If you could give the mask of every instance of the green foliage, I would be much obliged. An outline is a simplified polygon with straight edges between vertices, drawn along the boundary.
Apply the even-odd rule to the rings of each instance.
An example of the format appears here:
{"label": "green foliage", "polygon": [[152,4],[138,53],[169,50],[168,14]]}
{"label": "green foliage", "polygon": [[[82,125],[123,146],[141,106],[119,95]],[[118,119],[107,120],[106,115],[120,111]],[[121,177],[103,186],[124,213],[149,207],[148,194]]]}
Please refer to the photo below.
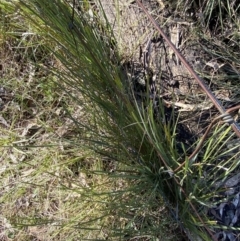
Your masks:
{"label": "green foliage", "polygon": [[[60,205],[66,198],[69,209],[74,215],[67,219],[59,217],[33,217],[35,213],[23,217],[17,217],[11,222],[21,228],[37,225],[47,225],[51,224],[61,227],[54,235],[55,239],[65,230],[76,229],[81,240],[103,240],[107,237],[113,240],[128,240],[135,238],[150,240],[164,239],[168,233],[170,240],[177,240],[167,230],[170,225],[183,226],[204,240],[211,240],[206,234],[205,228],[211,226],[211,221],[207,218],[206,207],[211,205],[213,194],[218,197],[220,190],[215,186],[215,182],[235,171],[238,165],[232,165],[232,157],[219,162],[221,155],[225,157],[231,151],[226,151],[226,143],[232,138],[225,126],[217,126],[214,130],[198,156],[190,160],[186,153],[180,153],[176,136],[178,122],[175,113],[171,114],[170,121],[165,119],[165,108],[160,101],[158,120],[154,114],[152,100],[138,102],[134,97],[130,82],[119,63],[119,57],[116,49],[113,44],[114,37],[105,15],[92,11],[88,1],[76,1],[78,8],[68,1],[52,0],[18,1],[14,6],[19,9],[20,15],[31,25],[31,30],[41,38],[45,51],[54,55],[56,59],[60,62],[59,66],[51,66],[48,70],[51,75],[48,83],[41,81],[37,86],[44,94],[47,104],[55,100],[53,90],[62,91],[66,97],[73,105],[69,105],[67,101],[62,103],[64,111],[75,126],[70,137],[61,140],[64,149],[69,149],[75,156],[66,160],[49,150],[49,155],[44,154],[44,160],[35,160],[34,164],[38,167],[37,171],[33,171],[37,182],[43,173],[48,179],[51,175],[58,182]],[[78,106],[84,109],[84,121],[75,113]],[[67,197],[70,192],[77,200],[72,206],[70,202]],[[76,155],[80,147],[84,149],[83,153],[87,158]],[[40,188],[36,188],[36,192],[43,192],[44,183],[38,183]],[[74,172],[82,178],[82,183],[74,179]],[[176,172],[174,172],[184,161],[185,165]],[[94,155],[96,160],[91,163],[90,155]],[[40,198],[49,193],[45,192],[38,196]],[[167,213],[166,217],[161,217],[162,213]],[[39,65],[44,71],[48,68]],[[19,190],[27,192],[25,187]],[[68,240],[74,240],[73,234]],[[54,166],[60,170],[55,172]],[[78,200],[82,204],[77,206]],[[12,10],[14,5],[9,4]]]}

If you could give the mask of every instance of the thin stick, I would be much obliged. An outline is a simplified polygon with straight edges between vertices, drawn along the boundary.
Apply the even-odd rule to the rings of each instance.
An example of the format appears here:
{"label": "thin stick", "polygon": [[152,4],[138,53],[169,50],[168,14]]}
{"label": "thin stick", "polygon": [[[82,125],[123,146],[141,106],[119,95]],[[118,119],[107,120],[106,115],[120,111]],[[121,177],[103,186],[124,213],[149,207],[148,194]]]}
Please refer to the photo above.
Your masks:
{"label": "thin stick", "polygon": [[[189,72],[196,80],[201,87],[211,100],[215,106],[219,111],[221,114],[225,114],[227,112],[226,111],[219,101],[205,84],[203,81],[196,73],[188,63],[184,57],[175,46],[169,39],[156,22],[143,5],[139,0],[136,1],[139,6],[145,13],[165,40],[175,53],[187,69]],[[231,126],[234,131],[239,138],[240,138],[240,128],[238,124],[234,121],[231,124]]]}

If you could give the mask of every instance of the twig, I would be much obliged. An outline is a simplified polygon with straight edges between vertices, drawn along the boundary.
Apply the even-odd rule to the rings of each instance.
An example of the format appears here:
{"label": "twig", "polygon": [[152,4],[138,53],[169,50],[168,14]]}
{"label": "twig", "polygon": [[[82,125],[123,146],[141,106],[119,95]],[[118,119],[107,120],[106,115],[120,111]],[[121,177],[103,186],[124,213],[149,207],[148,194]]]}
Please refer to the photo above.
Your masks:
{"label": "twig", "polygon": [[[201,87],[211,100],[215,106],[219,111],[223,116],[226,112],[226,111],[219,101],[205,84],[203,81],[196,73],[188,63],[184,57],[171,41],[169,39],[156,22],[143,5],[139,0],[136,1],[136,2],[145,13],[165,40],[175,53],[176,55],[181,61],[188,70],[190,73],[196,80]],[[231,124],[231,126],[234,131],[239,138],[240,138],[240,128],[238,124],[233,120]]]}

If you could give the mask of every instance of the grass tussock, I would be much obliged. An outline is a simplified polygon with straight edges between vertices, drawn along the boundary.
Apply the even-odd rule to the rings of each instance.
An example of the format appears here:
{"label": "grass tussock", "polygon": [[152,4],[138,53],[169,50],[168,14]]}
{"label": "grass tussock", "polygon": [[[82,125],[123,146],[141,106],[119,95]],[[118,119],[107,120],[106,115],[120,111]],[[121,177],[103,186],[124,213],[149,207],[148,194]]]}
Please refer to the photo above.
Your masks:
{"label": "grass tussock", "polygon": [[[68,46],[58,46],[60,52],[54,52],[57,56],[63,53],[65,61],[61,63],[53,56],[54,41],[45,37],[30,25],[17,13],[12,5],[5,4],[3,23],[5,27],[2,38],[2,72],[1,85],[10,98],[5,100],[2,115],[7,124],[1,127],[1,147],[2,153],[1,184],[2,188],[1,199],[1,236],[3,240],[85,240],[104,240],[108,237],[118,240],[124,237],[150,238],[154,235],[161,237],[163,233],[168,235],[169,239],[173,238],[177,225],[173,225],[173,229],[167,230],[172,222],[170,217],[166,216],[167,210],[160,204],[162,199],[156,199],[154,192],[150,187],[146,179],[142,184],[141,177],[138,170],[129,166],[130,162],[136,162],[136,158],[132,158],[126,147],[130,141],[119,134],[118,123],[113,122],[130,123],[118,108],[122,103],[119,96],[111,103],[107,84],[117,73],[118,69],[114,69],[106,59],[107,69],[103,63],[99,62],[97,70],[94,63],[89,62],[90,57],[83,56],[84,60],[79,59],[81,55],[77,51],[71,31],[65,26],[64,32],[69,35],[74,55],[69,53]],[[84,84],[81,77],[90,75],[89,71],[78,73],[81,64],[90,65],[92,70],[96,69],[97,73],[93,72],[92,81]],[[108,58],[109,53],[99,52],[101,56]],[[102,113],[102,106],[107,107],[108,112]],[[59,85],[63,79],[72,81]],[[100,84],[95,81],[101,79],[105,82]],[[100,102],[100,107],[94,104],[96,100]],[[101,46],[102,51],[106,51],[106,46]],[[139,234],[140,227],[145,227]],[[123,152],[118,148],[122,145]],[[117,85],[122,85],[118,79]],[[96,151],[90,150],[89,145]],[[9,20],[16,19],[16,23]],[[123,137],[126,143],[122,144]],[[104,157],[98,155],[104,153]],[[56,36],[54,32],[50,35]]]}
{"label": "grass tussock", "polygon": [[[153,101],[149,99],[140,102],[134,97],[133,90],[120,62],[120,57],[114,45],[114,36],[106,16],[100,6],[101,16],[92,7],[90,1],[54,1],[41,0],[32,2],[24,1],[13,3],[4,2],[0,4],[2,16],[1,53],[1,87],[5,94],[0,94],[3,101],[0,142],[2,154],[1,158],[0,183],[2,187],[0,201],[0,237],[5,240],[180,240],[187,235],[197,235],[203,240],[211,240],[206,231],[217,227],[217,222],[210,219],[208,215],[208,208],[221,200],[221,180],[235,174],[239,167],[239,153],[238,146],[229,147],[229,143],[234,142],[234,136],[226,125],[216,124],[198,156],[189,160],[189,151],[176,137],[177,133],[178,117],[174,110],[169,114],[167,119],[165,106],[160,101],[157,121],[153,108]],[[210,1],[213,5],[203,5],[205,13],[214,14],[215,8],[221,7]],[[203,15],[206,31],[211,19]],[[176,8],[186,6],[180,1]],[[232,59],[237,60],[236,54],[230,54]],[[174,173],[183,162],[183,167]],[[218,19],[214,22],[218,23],[225,24]],[[222,48],[220,53],[226,55]],[[236,19],[232,18],[233,22],[237,24]]]}

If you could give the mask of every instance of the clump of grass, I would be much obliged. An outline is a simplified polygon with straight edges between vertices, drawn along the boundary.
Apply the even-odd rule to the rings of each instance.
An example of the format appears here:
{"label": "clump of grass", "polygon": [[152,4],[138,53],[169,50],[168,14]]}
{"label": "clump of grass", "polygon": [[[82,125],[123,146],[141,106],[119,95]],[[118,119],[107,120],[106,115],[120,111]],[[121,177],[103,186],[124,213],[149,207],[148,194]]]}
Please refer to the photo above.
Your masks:
{"label": "clump of grass", "polygon": [[[108,59],[109,53],[105,53],[106,47],[100,38],[98,40],[103,52],[99,54],[99,64],[88,62],[92,59],[87,54],[83,55],[84,61],[82,61],[73,38],[78,38],[78,33],[72,33],[67,23],[63,29],[72,41],[70,46],[57,45],[42,29],[45,25],[38,19],[37,23],[41,23],[41,33],[30,25],[19,15],[15,15],[15,8],[11,3],[6,3],[5,10],[9,18],[16,17],[20,24],[6,28],[6,39],[9,43],[9,52],[5,52],[9,62],[5,62],[6,70],[11,64],[14,69],[17,65],[16,72],[9,69],[1,83],[11,94],[12,98],[9,105],[5,105],[4,116],[11,127],[2,130],[1,145],[3,165],[1,171],[1,185],[4,189],[1,196],[2,210],[1,222],[2,227],[1,234],[4,239],[27,240],[35,239],[53,240],[57,239],[64,240],[84,239],[103,240],[108,237],[114,240],[134,238],[150,239],[154,237],[168,236],[170,240],[175,238],[174,231],[177,227],[168,215],[160,198],[156,198],[156,192],[150,188],[147,178],[142,175],[134,164],[141,160],[138,153],[130,143],[126,136],[126,132],[133,136],[134,146],[138,145],[139,140],[137,136],[141,135],[141,131],[134,133],[136,124],[131,129],[129,116],[125,116],[126,106],[130,110],[134,110],[132,102],[121,91],[124,87],[118,75],[122,75],[120,68],[116,68]],[[59,48],[59,52],[53,52],[57,56],[64,55],[65,60],[60,64],[52,57],[51,53]],[[21,56],[21,66],[15,59],[11,56]],[[115,89],[120,93],[116,98],[113,94]],[[102,56],[107,58],[106,62],[102,65]],[[72,47],[73,54],[68,51],[68,46]],[[79,71],[86,66],[86,71]],[[67,5],[59,5],[65,9]],[[67,9],[67,13],[71,13],[71,9]],[[116,78],[116,83],[110,82]],[[31,32],[31,36],[24,34]],[[88,71],[89,65],[92,72]]]}
{"label": "clump of grass", "polygon": [[[37,149],[41,156],[34,157],[30,155],[27,160],[16,165],[21,170],[30,166],[30,180],[19,179],[30,184],[18,189],[25,194],[31,189],[35,188],[36,196],[31,196],[31,203],[41,203],[39,210],[11,216],[11,223],[18,227],[30,227],[40,224],[47,228],[52,227],[51,238],[59,239],[68,236],[70,240],[77,236],[82,240],[102,240],[108,237],[112,240],[154,240],[167,238],[176,240],[176,236],[170,236],[176,231],[175,227],[167,233],[167,229],[174,221],[176,226],[181,226],[185,231],[190,230],[190,234],[196,234],[205,240],[210,240],[204,228],[215,227],[208,217],[206,209],[212,202],[212,193],[220,196],[213,183],[220,178],[236,170],[237,165],[232,165],[231,160],[221,162],[221,166],[216,164],[221,153],[227,154],[226,147],[230,129],[224,130],[225,126],[217,126],[212,133],[212,137],[206,142],[202,154],[190,161],[186,154],[179,153],[175,136],[177,122],[172,114],[172,123],[165,120],[164,107],[160,103],[158,120],[154,117],[152,100],[139,103],[134,99],[121,66],[118,66],[118,55],[112,47],[110,41],[113,37],[107,21],[99,18],[97,14],[92,14],[88,0],[77,9],[66,1],[51,1],[43,0],[33,2],[23,1],[16,5],[20,7],[22,16],[28,20],[33,32],[40,35],[45,47],[61,62],[60,66],[50,68],[51,79],[49,79],[50,86],[56,86],[66,99],[61,105],[61,110],[69,117],[68,124],[63,132],[67,131],[68,135],[59,139],[55,136],[50,138],[59,144],[62,150],[57,152],[53,149]],[[10,197],[5,194],[2,201],[12,203],[19,195]],[[219,173],[218,177],[206,176],[212,164],[211,173]],[[27,145],[17,145],[16,147],[25,153]],[[177,172],[172,172],[185,161],[185,166]],[[94,156],[94,160],[90,159],[89,149]],[[53,189],[57,187],[59,197]],[[42,146],[50,144],[43,141]],[[37,200],[45,197],[44,202]],[[54,134],[59,133],[55,128]],[[39,184],[33,186],[34,181]],[[52,129],[48,123],[47,128]],[[85,114],[83,119],[81,113]],[[167,213],[166,217],[161,217]]]}

